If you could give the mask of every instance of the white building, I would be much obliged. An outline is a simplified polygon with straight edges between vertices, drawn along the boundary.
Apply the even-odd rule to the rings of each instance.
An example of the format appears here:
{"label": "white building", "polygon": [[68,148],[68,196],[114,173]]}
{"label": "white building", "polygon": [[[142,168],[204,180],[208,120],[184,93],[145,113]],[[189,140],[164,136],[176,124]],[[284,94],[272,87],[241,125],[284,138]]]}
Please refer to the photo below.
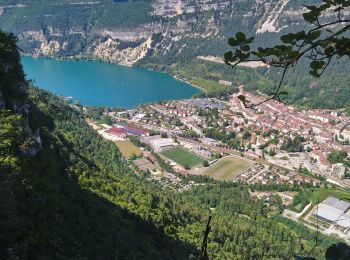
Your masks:
{"label": "white building", "polygon": [[150,144],[152,147],[156,152],[161,151],[163,150],[174,146],[177,145],[172,138],[155,138],[151,140],[150,139]]}
{"label": "white building", "polygon": [[332,170],[331,168],[332,175],[333,175],[341,179],[345,177],[345,168],[343,164],[339,163],[332,165]]}
{"label": "white building", "polygon": [[231,86],[232,84],[232,82],[230,81],[223,80],[219,80],[219,84],[226,85],[227,86]]}
{"label": "white building", "polygon": [[137,122],[138,122],[143,119],[146,115],[147,114],[141,113],[134,115],[131,120]]}
{"label": "white building", "polygon": [[314,216],[315,217],[340,227],[348,229],[350,228],[350,215],[346,213],[349,211],[350,207],[350,203],[333,197],[328,197],[328,198],[323,201],[323,202],[319,204],[313,214]]}
{"label": "white building", "polygon": [[309,118],[311,118],[322,122],[327,123],[329,122],[329,118],[326,115],[322,114],[309,114]]}
{"label": "white building", "polygon": [[350,139],[350,128],[349,130],[347,129],[346,129],[341,133],[345,140],[348,139]]}

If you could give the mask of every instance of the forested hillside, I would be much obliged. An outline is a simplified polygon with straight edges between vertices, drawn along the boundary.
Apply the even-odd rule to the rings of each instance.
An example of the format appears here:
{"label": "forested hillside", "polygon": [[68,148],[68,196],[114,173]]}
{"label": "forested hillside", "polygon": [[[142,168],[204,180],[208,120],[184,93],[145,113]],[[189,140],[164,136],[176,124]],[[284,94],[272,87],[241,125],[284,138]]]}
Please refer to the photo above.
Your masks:
{"label": "forested hillside", "polygon": [[[276,215],[260,201],[249,196],[246,186],[212,182],[207,185],[200,185],[193,190],[185,193],[175,193],[163,190],[134,173],[113,143],[104,140],[88,126],[81,112],[66,101],[49,93],[30,86],[28,92],[14,39],[11,35],[0,33],[0,81],[12,78],[8,85],[0,85],[1,100],[0,133],[0,259],[49,259],[60,258],[115,259],[186,259],[198,257],[209,213],[209,207],[214,208],[212,226],[208,241],[208,253],[211,259],[289,259],[295,255],[322,257],[327,247],[338,239],[324,236]],[[27,104],[24,110],[18,109],[19,104]]]}
{"label": "forested hillside", "polygon": [[[245,0],[179,1],[157,0],[142,1],[114,0],[90,1],[86,0],[78,1],[67,0],[63,1],[53,1],[0,0],[0,29],[12,32],[19,37],[19,45],[23,52],[38,57],[44,56],[97,59],[129,65],[137,65],[169,72],[178,75],[211,91],[218,87],[217,78],[232,78],[234,83],[244,83],[250,91],[260,90],[269,94],[274,88],[279,75],[276,70],[239,68],[239,71],[229,69],[222,64],[218,66],[197,60],[197,56],[212,56],[221,57],[228,50],[227,39],[239,31],[245,31],[247,35],[257,37],[257,42],[264,46],[270,46],[276,43],[280,35],[289,31],[305,29],[302,17],[303,6],[321,2],[321,0],[271,0],[265,1]],[[348,102],[344,97],[349,93],[350,69],[349,63],[344,60],[337,60],[321,79],[313,79],[308,73],[307,65],[302,63],[297,66],[295,72],[288,75],[285,87],[289,94],[288,102],[307,108],[341,108],[347,106]],[[207,68],[207,74],[185,74],[183,70],[196,71],[198,66]],[[220,74],[216,74],[214,67],[219,67]]]}

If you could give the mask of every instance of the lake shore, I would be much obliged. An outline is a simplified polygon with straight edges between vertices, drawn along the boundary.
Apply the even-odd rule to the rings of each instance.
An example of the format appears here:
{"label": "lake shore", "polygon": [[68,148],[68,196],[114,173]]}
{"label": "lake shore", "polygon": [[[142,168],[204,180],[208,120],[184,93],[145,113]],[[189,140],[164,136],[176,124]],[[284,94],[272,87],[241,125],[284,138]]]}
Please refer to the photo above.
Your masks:
{"label": "lake shore", "polygon": [[81,60],[55,57],[43,57],[35,58],[30,55],[22,55],[23,66],[28,79],[33,79],[39,87],[65,97],[71,96],[75,99],[81,101],[83,105],[120,107],[131,108],[144,104],[168,100],[176,100],[190,98],[195,94],[203,92],[203,90],[184,80],[178,78],[168,73],[153,70],[139,66],[124,66],[119,64],[94,60],[82,59]]}
{"label": "lake shore", "polygon": [[155,72],[162,73],[172,76],[175,79],[183,82],[190,85],[195,88],[199,89],[200,91],[205,93],[207,90],[187,80],[188,79],[177,77],[179,76],[168,72],[160,70],[156,70],[148,67],[142,66],[136,65],[138,66],[127,64],[114,62],[106,60],[102,60],[90,58],[79,56],[59,56],[61,57],[53,56],[38,56],[26,53],[22,53],[21,56],[34,58],[35,59],[51,59],[63,61],[92,61],[111,64],[132,68],[140,68]]}

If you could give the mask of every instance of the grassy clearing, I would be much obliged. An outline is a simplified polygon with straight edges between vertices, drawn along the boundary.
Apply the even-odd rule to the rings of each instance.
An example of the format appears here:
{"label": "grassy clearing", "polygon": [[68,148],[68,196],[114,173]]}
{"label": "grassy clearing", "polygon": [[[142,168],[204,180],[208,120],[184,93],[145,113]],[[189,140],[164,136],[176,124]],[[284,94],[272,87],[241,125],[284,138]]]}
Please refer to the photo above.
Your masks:
{"label": "grassy clearing", "polygon": [[161,152],[161,154],[170,159],[183,166],[187,166],[191,168],[202,163],[203,163],[204,159],[184,149],[179,147],[175,147]]}
{"label": "grassy clearing", "polygon": [[250,167],[253,164],[248,161],[235,156],[231,156],[220,160],[208,168],[204,173],[205,175],[213,177],[214,179],[221,180],[231,180],[236,176],[242,171]]}
{"label": "grassy clearing", "polygon": [[350,192],[340,188],[321,188],[312,192],[311,196],[311,200],[314,205],[318,203],[318,201],[321,202],[325,199],[330,196],[332,196],[339,199],[344,199],[350,201]]}
{"label": "grassy clearing", "polygon": [[302,203],[300,203],[294,207],[296,210],[296,212],[301,212],[302,210]]}
{"label": "grassy clearing", "polygon": [[125,158],[130,158],[133,154],[138,155],[142,154],[140,148],[136,146],[128,140],[125,141],[117,141],[115,142],[118,147],[120,150],[122,154]]}
{"label": "grassy clearing", "polygon": [[201,78],[197,78],[193,80],[193,84],[197,86],[199,86],[205,89],[205,90],[212,91],[226,91],[232,88],[233,87],[229,87],[224,85],[219,84],[217,81],[215,81]]}
{"label": "grassy clearing", "polygon": [[222,91],[228,91],[232,89],[232,87],[223,85],[218,83],[219,79],[228,80],[233,80],[226,77],[225,74],[215,69],[210,69],[211,66],[219,66],[225,70],[226,70],[226,64],[216,64],[211,62],[199,60],[195,59],[188,64],[179,66],[172,68],[170,72],[174,75],[187,80],[193,84],[202,88],[209,92]]}
{"label": "grassy clearing", "polygon": [[[323,221],[312,216],[311,215],[308,219],[308,221],[313,223],[316,224],[316,228],[318,224],[319,225],[325,228],[326,229],[328,229],[331,225],[331,224],[325,221]],[[307,221],[306,223],[308,223]]]}

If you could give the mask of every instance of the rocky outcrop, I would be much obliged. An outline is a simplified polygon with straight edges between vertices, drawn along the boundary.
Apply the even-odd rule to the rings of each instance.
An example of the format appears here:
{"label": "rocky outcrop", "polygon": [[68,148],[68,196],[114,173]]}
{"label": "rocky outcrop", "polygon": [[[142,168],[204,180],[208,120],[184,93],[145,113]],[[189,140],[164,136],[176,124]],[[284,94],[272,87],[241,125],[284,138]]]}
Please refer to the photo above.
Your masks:
{"label": "rocky outcrop", "polygon": [[205,11],[214,10],[223,10],[233,3],[234,1],[230,0],[218,1],[211,1],[201,0],[197,1],[181,0],[157,0],[152,5],[154,9],[153,14],[166,17],[174,17],[178,15],[187,14],[191,14]]}
{"label": "rocky outcrop", "polygon": [[43,43],[47,41],[45,35],[42,30],[38,31],[33,30],[29,30],[19,34],[18,37],[19,41],[27,40],[32,41],[37,41]]}
{"label": "rocky outcrop", "polygon": [[265,12],[258,24],[258,28],[256,32],[258,34],[268,32],[278,32],[281,27],[279,29],[278,26],[278,20],[279,18],[282,14],[284,9],[290,0],[280,0],[282,1],[278,1],[275,5],[272,5],[272,3],[267,1],[268,2],[264,4],[265,10]]}
{"label": "rocky outcrop", "polygon": [[142,43],[137,46],[138,47],[130,48],[120,49],[120,41],[109,38],[105,41],[102,42],[100,41],[95,42],[92,46],[88,48],[85,55],[94,59],[117,63],[124,65],[130,66],[146,56],[148,51],[151,47],[152,41],[150,37]]}
{"label": "rocky outcrop", "polygon": [[91,31],[90,36],[94,35],[98,37],[98,38],[105,37],[109,37],[113,39],[113,40],[128,41],[138,41],[142,39],[146,39],[152,36],[153,34],[158,33],[164,32],[165,28],[166,30],[166,25],[163,24],[158,22],[153,22],[155,23],[150,23],[140,26],[133,28],[129,28],[101,29],[93,31]]}
{"label": "rocky outcrop", "polygon": [[35,57],[46,56],[55,56],[59,51],[61,47],[59,42],[57,41],[49,41],[48,43],[42,42],[40,46],[40,47],[35,50],[34,55]]}

